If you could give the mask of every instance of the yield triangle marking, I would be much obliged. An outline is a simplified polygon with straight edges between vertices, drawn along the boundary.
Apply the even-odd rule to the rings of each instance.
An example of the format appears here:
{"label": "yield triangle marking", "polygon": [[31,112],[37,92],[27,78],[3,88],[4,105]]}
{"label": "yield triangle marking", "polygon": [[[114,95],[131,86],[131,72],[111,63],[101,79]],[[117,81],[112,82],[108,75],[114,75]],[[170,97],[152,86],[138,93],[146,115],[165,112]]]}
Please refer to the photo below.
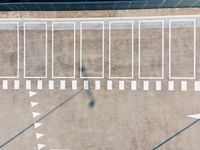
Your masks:
{"label": "yield triangle marking", "polygon": [[42,124],[43,123],[35,123],[34,126],[36,128],[40,127]]}
{"label": "yield triangle marking", "polygon": [[42,144],[38,144],[38,150],[40,150],[46,146],[47,145]]}
{"label": "yield triangle marking", "polygon": [[38,133],[36,133],[36,139],[38,139],[44,136],[44,134]]}
{"label": "yield triangle marking", "polygon": [[37,94],[37,92],[29,91],[29,97],[31,97]]}
{"label": "yield triangle marking", "polygon": [[36,112],[34,112],[32,113],[34,118],[40,115],[40,113]]}
{"label": "yield triangle marking", "polygon": [[187,115],[187,117],[198,119],[200,119],[200,112],[199,114]]}
{"label": "yield triangle marking", "polygon": [[35,102],[31,102],[31,107],[33,107],[39,104],[40,103]]}

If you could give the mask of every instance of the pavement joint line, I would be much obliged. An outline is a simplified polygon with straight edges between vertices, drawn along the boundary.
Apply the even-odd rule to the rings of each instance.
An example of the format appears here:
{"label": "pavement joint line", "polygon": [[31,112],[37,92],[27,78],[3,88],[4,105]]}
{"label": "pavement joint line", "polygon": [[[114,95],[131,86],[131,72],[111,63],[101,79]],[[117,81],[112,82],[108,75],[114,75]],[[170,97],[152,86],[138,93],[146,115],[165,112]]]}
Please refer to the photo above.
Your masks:
{"label": "pavement joint line", "polygon": [[35,125],[35,122],[38,123],[45,118],[55,111],[70,100],[79,94],[84,90],[82,89],[80,89],[80,90],[75,93],[75,94],[71,96],[61,103],[46,113],[44,115],[37,119],[33,122],[28,125],[20,131],[4,142],[0,144],[0,149],[7,145],[7,144],[11,142],[19,136],[25,132],[32,127],[36,126]]}
{"label": "pavement joint line", "polygon": [[171,136],[156,146],[151,150],[157,150],[158,149],[162,146],[166,144],[174,138],[179,135],[183,132],[190,128],[191,127],[195,124],[200,121],[200,119],[198,119],[194,121],[182,129],[175,133]]}

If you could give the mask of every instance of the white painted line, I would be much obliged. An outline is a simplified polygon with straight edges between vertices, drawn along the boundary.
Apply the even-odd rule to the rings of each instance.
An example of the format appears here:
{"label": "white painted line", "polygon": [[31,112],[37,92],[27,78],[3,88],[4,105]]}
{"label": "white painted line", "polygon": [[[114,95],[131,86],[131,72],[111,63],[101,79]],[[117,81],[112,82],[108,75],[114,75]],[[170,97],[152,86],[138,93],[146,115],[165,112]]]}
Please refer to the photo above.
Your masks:
{"label": "white painted line", "polygon": [[83,27],[84,24],[88,24],[87,27],[87,31],[88,29],[91,30],[92,26],[91,28],[88,26],[92,25],[96,26],[100,25],[102,28],[102,54],[101,52],[102,58],[102,66],[101,71],[102,69],[102,75],[100,76],[93,76],[87,77],[89,76],[84,76],[82,71],[80,71],[80,78],[90,78],[90,79],[92,78],[97,79],[97,78],[99,79],[104,78],[104,21],[89,21],[85,22],[80,22],[80,65],[82,68],[83,64],[83,41],[82,37],[83,33],[82,31]]}
{"label": "white painted line", "polygon": [[26,89],[29,90],[31,89],[31,80],[26,80]]}
{"label": "white painted line", "polygon": [[95,80],[95,90],[100,90],[101,88],[101,84],[100,80]]}
{"label": "white painted line", "polygon": [[181,81],[181,91],[187,91],[187,81]]}
{"label": "white painted line", "polygon": [[196,119],[200,119],[200,114],[194,114],[192,115],[188,115],[185,117],[195,118]]}
{"label": "white painted line", "polygon": [[125,89],[124,85],[124,81],[120,80],[119,83],[119,90],[124,90]]}
{"label": "white painted line", "polygon": [[35,118],[41,114],[38,112],[33,112],[32,115],[33,113],[33,118]]}
{"label": "white painted line", "polygon": [[88,80],[84,80],[83,83],[84,84],[83,88],[84,90],[88,90],[89,88],[89,84]]}
{"label": "white painted line", "polygon": [[14,80],[14,89],[16,90],[20,88],[20,85],[19,80]]}
{"label": "white painted line", "polygon": [[[52,22],[52,78],[75,78],[76,58],[76,31],[75,27],[76,23],[74,22]],[[73,75],[71,76],[55,76],[54,73],[54,47],[55,49],[54,44],[54,31],[56,27],[57,26],[61,25],[61,27],[61,28],[65,28],[63,27],[62,26],[66,25],[66,29],[67,28],[68,28],[67,26],[70,26],[70,24],[73,25],[74,39],[73,44],[74,42],[73,47],[73,56],[71,57],[74,57],[74,62],[73,71]],[[65,29],[61,29],[63,30],[65,30]],[[60,40],[62,40],[61,38]],[[66,42],[65,40],[64,42]]]}
{"label": "white painted line", "polygon": [[170,91],[174,91],[174,81],[168,81],[168,90]]}
{"label": "white painted line", "polygon": [[144,91],[148,91],[149,89],[149,81],[143,81],[143,89]]}
{"label": "white painted line", "polygon": [[[169,78],[172,79],[195,79],[196,77],[196,19],[170,19],[169,22]],[[194,37],[193,44],[194,44],[193,51],[194,51],[193,58],[193,76],[184,77],[178,76],[172,76],[171,70],[172,66],[171,55],[172,57],[172,45],[171,47],[172,43],[171,45],[172,39],[171,41],[172,37],[171,36],[172,32],[171,30],[172,26],[172,22],[182,22],[180,21],[189,22],[193,22],[193,33],[194,31],[193,35]],[[184,28],[182,24],[181,23],[181,28]],[[181,63],[183,63],[182,61]]]}
{"label": "white painted line", "polygon": [[161,81],[156,81],[156,91],[161,91],[162,90],[162,86]]}
{"label": "white painted line", "polygon": [[36,128],[40,127],[41,125],[42,127],[42,123],[35,123],[34,126]]}
{"label": "white painted line", "polygon": [[64,80],[60,80],[60,88],[61,90],[65,90],[66,88],[66,81]]}
{"label": "white painted line", "polygon": [[77,80],[72,80],[72,90],[77,90]]}
{"label": "white painted line", "polygon": [[[109,78],[112,79],[132,79],[134,75],[134,22],[132,21],[110,21],[109,24]],[[131,57],[132,55],[131,64],[131,68],[130,73],[131,71],[131,76],[125,76],[127,77],[123,76],[125,77],[121,76],[117,76],[119,77],[112,76],[111,68],[112,68],[111,58],[112,58],[111,56],[112,52],[111,48],[112,42],[111,43],[112,39],[111,37],[112,33],[112,24],[119,24],[117,25],[121,24],[125,25],[126,24],[131,24],[131,43],[132,41],[131,48]]]}
{"label": "white painted line", "polygon": [[133,90],[133,91],[137,90],[137,86],[136,81],[131,81],[131,90]]}
{"label": "white painted line", "polygon": [[36,139],[39,139],[44,136],[44,134],[38,133],[36,133]]}
{"label": "white painted line", "polygon": [[3,88],[2,86],[3,90],[7,90],[8,88],[8,80],[3,80]]}
{"label": "white painted line", "polygon": [[32,108],[38,105],[40,103],[36,102],[31,102],[31,106]]}
{"label": "white painted line", "polygon": [[47,145],[42,144],[38,144],[38,150],[40,150],[46,146]]}
{"label": "white painted line", "polygon": [[42,80],[38,80],[37,83],[37,89],[41,90],[42,88],[43,90],[43,81]]}
{"label": "white painted line", "polygon": [[111,80],[107,80],[107,90],[112,90],[112,81]]}
{"label": "white painted line", "polygon": [[196,91],[200,91],[200,81],[195,81],[194,86],[194,90]]}
{"label": "white painted line", "polygon": [[49,80],[49,90],[53,90],[54,88],[54,80]]}
{"label": "white painted line", "polygon": [[[24,25],[24,78],[47,78],[47,47],[48,49],[47,42],[48,44],[47,37],[48,37],[47,34],[47,22],[24,22],[23,27]],[[45,32],[45,38],[46,36],[45,43],[45,75],[43,76],[27,76],[26,73],[26,57],[27,59],[26,54],[26,33],[27,25],[34,25],[35,27],[34,29],[37,30],[41,30],[41,28],[36,27],[38,26],[43,24],[44,26],[45,24],[45,30],[44,28]]]}
{"label": "white painted line", "polygon": [[[13,48],[13,50],[16,49],[17,51],[17,61],[13,63],[16,63],[17,65],[16,72],[18,73],[14,76],[0,76],[0,78],[19,78],[19,22],[0,22],[0,26],[3,25],[8,26],[12,25],[13,27],[13,25],[17,27],[12,28],[13,31],[16,30],[17,40],[17,44],[16,48]],[[6,29],[3,31],[8,31]]]}
{"label": "white painted line", "polygon": [[[140,21],[139,19],[139,24],[138,31],[139,29],[138,40],[138,44],[139,42],[138,47],[139,47],[138,50],[139,50],[138,53],[138,73],[139,79],[163,79],[164,77],[164,20],[142,20]],[[141,24],[144,23],[142,24],[147,23],[161,23],[161,28],[162,32],[161,35],[162,33],[161,37],[162,37],[161,39],[162,43],[161,50],[162,54],[161,59],[161,75],[157,77],[158,76],[142,76],[141,73]]]}

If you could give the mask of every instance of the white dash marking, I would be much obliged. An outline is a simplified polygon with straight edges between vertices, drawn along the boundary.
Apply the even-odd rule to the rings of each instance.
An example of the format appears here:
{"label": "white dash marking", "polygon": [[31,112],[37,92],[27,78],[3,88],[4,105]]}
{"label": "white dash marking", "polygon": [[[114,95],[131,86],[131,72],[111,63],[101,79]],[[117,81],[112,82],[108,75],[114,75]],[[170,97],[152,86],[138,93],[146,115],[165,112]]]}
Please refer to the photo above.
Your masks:
{"label": "white dash marking", "polygon": [[77,90],[77,80],[72,80],[72,90]]}
{"label": "white dash marking", "polygon": [[156,81],[156,91],[161,91],[162,90],[162,86],[161,81]]}
{"label": "white dash marking", "polygon": [[168,81],[168,90],[170,91],[174,91],[174,81]]}
{"label": "white dash marking", "polygon": [[148,91],[149,89],[149,81],[143,81],[143,89],[144,91]]}
{"label": "white dash marking", "polygon": [[60,88],[61,90],[65,90],[66,88],[66,81],[65,80],[61,80],[60,83]]}
{"label": "white dash marking", "polygon": [[36,133],[36,139],[39,139],[44,136],[44,134],[38,133]]}
{"label": "white dash marking", "polygon": [[53,80],[49,80],[49,90],[53,90],[54,88],[54,81]]}
{"label": "white dash marking", "polygon": [[131,90],[135,91],[137,88],[137,86],[136,81],[131,81]]}
{"label": "white dash marking", "polygon": [[35,118],[41,114],[37,112],[33,112],[32,115],[33,113],[33,118]]}
{"label": "white dash marking", "polygon": [[42,144],[38,144],[38,150],[40,150],[46,146],[47,145]]}
{"label": "white dash marking", "polygon": [[35,102],[31,102],[31,107],[34,107],[40,103]]}
{"label": "white dash marking", "polygon": [[38,80],[37,83],[37,89],[41,90],[42,88],[43,90],[43,81],[42,80]]}
{"label": "white dash marking", "polygon": [[200,81],[195,81],[194,88],[195,91],[200,91]]}
{"label": "white dash marking", "polygon": [[124,81],[120,80],[119,83],[119,90],[124,90],[125,89],[124,85]]}
{"label": "white dash marking", "polygon": [[31,80],[26,80],[26,89],[29,90],[31,89]]}
{"label": "white dash marking", "polygon": [[40,127],[42,124],[43,123],[35,123],[34,126],[36,128]]}
{"label": "white dash marking", "polygon": [[88,80],[84,80],[83,83],[83,88],[84,90],[88,90],[89,88],[89,84]]}
{"label": "white dash marking", "polygon": [[200,114],[195,114],[191,115],[187,115],[187,117],[198,119],[200,119]]}
{"label": "white dash marking", "polygon": [[95,90],[100,90],[101,89],[101,85],[100,80],[96,80],[95,83]]}
{"label": "white dash marking", "polygon": [[19,89],[19,80],[14,80],[14,89],[17,89],[15,90]]}
{"label": "white dash marking", "polygon": [[6,90],[8,89],[8,80],[3,80],[3,89]]}
{"label": "white dash marking", "polygon": [[109,80],[107,82],[107,90],[112,90],[112,82],[113,81]]}
{"label": "white dash marking", "polygon": [[187,91],[187,81],[181,81],[181,91]]}
{"label": "white dash marking", "polygon": [[29,91],[29,97],[31,97],[37,94],[37,92]]}

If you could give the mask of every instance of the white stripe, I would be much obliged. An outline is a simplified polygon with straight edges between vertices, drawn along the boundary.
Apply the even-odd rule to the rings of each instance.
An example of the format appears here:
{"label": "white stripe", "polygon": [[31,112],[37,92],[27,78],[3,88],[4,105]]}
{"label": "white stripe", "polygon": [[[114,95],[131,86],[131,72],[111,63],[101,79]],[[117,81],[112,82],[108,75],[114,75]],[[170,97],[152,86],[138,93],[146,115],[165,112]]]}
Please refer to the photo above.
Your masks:
{"label": "white stripe", "polygon": [[181,91],[187,91],[187,81],[181,81]]}
{"label": "white stripe", "polygon": [[137,87],[136,81],[131,81],[131,90],[135,90],[134,91],[138,88]]}
{"label": "white stripe", "polygon": [[66,86],[65,88],[66,84],[65,80],[61,80],[60,83],[60,88],[61,90],[65,90],[66,88]]}
{"label": "white stripe", "polygon": [[125,89],[124,86],[124,81],[119,81],[119,90],[124,90]]}
{"label": "white stripe", "polygon": [[49,80],[49,90],[53,90],[54,88],[54,81],[53,80]]}
{"label": "white stripe", "polygon": [[83,83],[84,84],[83,88],[84,90],[88,90],[89,88],[89,84],[88,80],[84,80]]}
{"label": "white stripe", "polygon": [[107,82],[107,90],[112,90],[112,82],[113,81],[109,80]]}
{"label": "white stripe", "polygon": [[143,89],[144,91],[148,91],[149,89],[149,81],[143,81]]}
{"label": "white stripe", "polygon": [[19,89],[19,80],[14,80],[14,89]]}
{"label": "white stripe", "polygon": [[101,89],[101,85],[100,80],[96,80],[95,83],[95,90],[100,90]]}
{"label": "white stripe", "polygon": [[77,80],[72,80],[72,90],[76,90],[77,88]]}
{"label": "white stripe", "polygon": [[156,81],[156,91],[161,91],[162,89],[161,81]]}
{"label": "white stripe", "polygon": [[3,89],[8,89],[8,81],[7,80],[3,80]]}
{"label": "white stripe", "polygon": [[174,91],[174,81],[168,81],[168,90],[170,91]]}
{"label": "white stripe", "polygon": [[43,81],[42,80],[38,80],[37,83],[37,89],[43,89]]}
{"label": "white stripe", "polygon": [[27,90],[31,89],[31,80],[26,80],[26,88]]}
{"label": "white stripe", "polygon": [[196,91],[200,91],[200,81],[195,81],[194,90]]}

